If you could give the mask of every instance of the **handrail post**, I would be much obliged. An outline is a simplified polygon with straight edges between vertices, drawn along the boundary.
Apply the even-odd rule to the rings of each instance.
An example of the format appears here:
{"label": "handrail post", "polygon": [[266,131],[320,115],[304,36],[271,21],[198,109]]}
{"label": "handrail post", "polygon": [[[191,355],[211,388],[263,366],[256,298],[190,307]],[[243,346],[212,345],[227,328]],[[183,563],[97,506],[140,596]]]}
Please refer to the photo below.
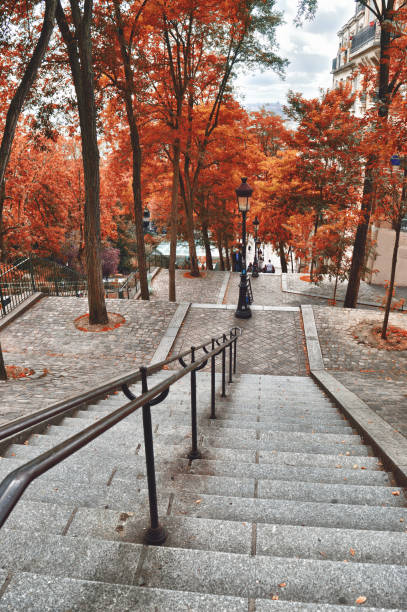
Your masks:
{"label": "handrail post", "polygon": [[[229,346],[229,377],[228,382],[231,383],[233,382],[232,374],[233,356],[233,346],[232,348],[233,342],[231,342]],[[230,331],[230,339],[234,338],[233,337],[233,333],[234,332]]]}
{"label": "handrail post", "polygon": [[[153,439],[150,404],[146,403],[142,408],[144,437],[147,475],[151,524],[144,536],[145,542],[149,544],[160,544],[164,542],[167,536],[165,529],[160,525],[158,517],[157,498],[155,472]],[[141,367],[140,370],[142,382],[142,394],[148,391],[146,367]]]}
{"label": "handrail post", "polygon": [[[191,460],[197,459],[201,457],[201,454],[198,449],[197,438],[197,422],[196,399],[196,372],[197,371],[193,370],[190,372],[191,376],[191,417],[192,439],[192,447],[188,457]],[[191,363],[195,362],[195,347],[191,347]]]}
{"label": "handrail post", "polygon": [[[212,419],[216,419],[215,406],[215,356],[212,356],[211,359],[211,413],[210,418]],[[215,339],[212,338],[212,351],[214,351],[215,347]]]}
{"label": "handrail post", "polygon": [[33,292],[36,292],[35,279],[34,275],[33,264],[31,255],[30,254],[29,261],[29,271],[31,279],[32,289]]}
{"label": "handrail post", "polygon": [[237,334],[235,330],[235,339],[233,345],[234,343],[234,351],[233,368],[233,373],[236,374],[237,355]]}
{"label": "handrail post", "polygon": [[[222,354],[222,390],[221,397],[226,397],[226,351],[225,347],[223,347]],[[227,335],[223,334],[223,341],[225,344],[226,340],[226,336]]]}

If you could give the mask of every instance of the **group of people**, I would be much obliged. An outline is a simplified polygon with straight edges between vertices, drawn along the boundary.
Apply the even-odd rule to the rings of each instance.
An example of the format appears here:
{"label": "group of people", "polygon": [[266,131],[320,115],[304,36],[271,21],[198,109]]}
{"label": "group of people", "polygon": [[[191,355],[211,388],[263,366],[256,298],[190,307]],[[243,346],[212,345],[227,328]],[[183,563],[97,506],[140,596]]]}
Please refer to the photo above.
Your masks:
{"label": "group of people", "polygon": [[[266,273],[275,273],[275,268],[270,259],[269,259],[267,263],[264,262],[263,254],[261,249],[259,249],[258,254],[258,271]],[[242,264],[243,260],[242,255],[242,250],[240,249],[232,252],[232,267],[233,271],[238,272],[242,272]],[[247,272],[252,272],[254,263],[250,262],[247,268]]]}
{"label": "group of people", "polygon": [[[259,259],[258,271],[260,272],[267,273],[275,273],[275,268],[273,264],[272,265],[271,260],[269,260],[267,264],[264,264],[264,260],[261,261],[261,263]],[[252,262],[250,262],[247,269],[247,272],[252,272],[253,270],[253,266]]]}

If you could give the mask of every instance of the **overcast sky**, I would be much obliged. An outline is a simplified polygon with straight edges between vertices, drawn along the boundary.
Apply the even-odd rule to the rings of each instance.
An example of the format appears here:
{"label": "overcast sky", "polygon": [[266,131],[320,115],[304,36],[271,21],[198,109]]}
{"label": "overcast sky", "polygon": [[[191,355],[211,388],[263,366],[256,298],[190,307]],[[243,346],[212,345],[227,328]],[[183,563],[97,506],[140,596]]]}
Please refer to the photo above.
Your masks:
{"label": "overcast sky", "polygon": [[353,15],[355,8],[355,0],[319,0],[319,6],[315,19],[311,22],[307,22],[300,28],[296,28],[293,24],[297,8],[297,0],[277,0],[278,9],[283,12],[285,24],[278,28],[278,39],[281,56],[287,58],[290,63],[286,70],[286,77],[284,81],[272,71],[259,72],[248,74],[240,75],[236,82],[236,91],[243,106],[250,105],[280,102],[285,104],[287,91],[291,89],[301,92],[308,98],[318,96],[320,87],[325,88],[331,87],[332,81],[331,71],[332,59],[336,56],[338,44],[337,32],[346,21]]}

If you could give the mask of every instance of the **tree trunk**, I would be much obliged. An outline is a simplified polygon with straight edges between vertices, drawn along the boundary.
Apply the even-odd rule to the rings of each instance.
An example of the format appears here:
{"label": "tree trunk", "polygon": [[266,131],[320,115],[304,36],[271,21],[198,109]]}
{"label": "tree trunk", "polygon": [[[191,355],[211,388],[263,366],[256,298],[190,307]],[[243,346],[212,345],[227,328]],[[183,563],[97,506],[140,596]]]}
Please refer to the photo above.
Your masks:
{"label": "tree trunk", "polygon": [[370,220],[373,195],[373,185],[372,166],[377,158],[371,154],[368,158],[366,167],[363,193],[363,197],[361,209],[362,217],[358,224],[356,232],[351,265],[347,289],[344,304],[344,308],[356,308],[360,284],[361,276],[365,260],[366,242]]}
{"label": "tree trunk", "polygon": [[284,246],[283,243],[280,242],[278,246],[281,268],[282,273],[287,273],[288,271],[287,267],[287,263],[284,250]]}
{"label": "tree trunk", "polygon": [[223,272],[225,270],[225,266],[223,254],[222,244],[220,236],[218,234],[217,239],[217,246],[219,254],[220,264],[220,268]]}
{"label": "tree trunk", "polygon": [[169,270],[169,301],[175,303],[176,299],[175,268],[176,258],[177,236],[178,232],[178,205],[179,183],[180,139],[176,138],[173,145],[173,158],[172,162],[173,168],[173,176],[171,202],[170,224],[170,247]]}
{"label": "tree trunk", "polygon": [[[18,120],[24,103],[37,75],[39,69],[44,58],[55,23],[55,13],[57,4],[57,0],[46,0],[44,17],[40,35],[30,60],[25,70],[19,85],[10,103],[7,113],[0,149],[0,184],[5,190],[5,175],[9,160],[13,141]],[[3,205],[0,210],[0,223],[1,257],[4,258],[4,244],[3,239],[4,235],[3,220]],[[2,201],[4,202],[5,193]]]}
{"label": "tree trunk", "polygon": [[[310,276],[310,280],[312,283],[313,278],[314,258],[314,250],[312,246],[311,257],[310,273],[309,271]],[[319,213],[317,213],[316,216],[314,227],[314,237],[315,237],[317,232],[319,220]]]}
{"label": "tree trunk", "polygon": [[226,269],[228,272],[231,268],[229,252],[228,238],[225,238],[225,245],[226,263]]}
{"label": "tree trunk", "polygon": [[134,213],[136,233],[136,250],[137,254],[141,296],[142,300],[149,300],[145,246],[144,242],[143,221],[143,210],[141,192],[141,169],[142,159],[138,126],[134,113],[132,97],[134,93],[134,74],[131,67],[128,49],[125,42],[119,0],[114,0],[115,12],[117,24],[117,33],[125,75],[125,88],[123,92],[123,96],[130,133],[130,139],[132,151],[132,184],[134,207]]}
{"label": "tree trunk", "polygon": [[[364,266],[367,236],[373,201],[373,175],[372,168],[376,160],[376,156],[369,155],[366,165],[362,205],[361,209],[363,216],[360,221],[357,228],[352,256],[352,260],[347,290],[344,302],[344,308],[356,308],[362,271]],[[387,27],[383,27],[383,21],[390,22],[394,21],[394,0],[389,0],[387,7],[383,1],[381,14],[383,18],[381,26],[379,72],[378,76],[379,94],[378,115],[387,119],[390,101],[389,80],[390,60],[389,51],[391,40],[391,28]]]}
{"label": "tree trunk", "polygon": [[0,262],[5,263],[6,259],[6,256],[4,242],[5,231],[3,218],[3,214],[5,198],[5,180],[3,177],[3,181],[0,184]]}
{"label": "tree trunk", "polygon": [[105,301],[102,274],[100,247],[99,156],[96,127],[96,110],[94,92],[94,81],[92,61],[91,27],[93,4],[92,0],[85,1],[83,16],[77,0],[71,0],[72,16],[75,29],[75,38],[71,35],[66,18],[59,0],[57,8],[57,19],[60,30],[67,47],[70,65],[77,98],[80,122],[85,191],[84,224],[85,246],[88,287],[89,324],[106,324],[108,320]]}
{"label": "tree trunk", "polygon": [[204,243],[205,250],[206,256],[206,266],[207,270],[213,270],[213,265],[209,236],[208,231],[208,227],[206,223],[202,223],[202,235]]}
{"label": "tree trunk", "polygon": [[397,263],[399,243],[400,234],[401,230],[401,220],[400,220],[395,230],[396,233],[394,246],[393,250],[391,272],[390,283],[388,289],[388,293],[386,302],[385,313],[382,326],[381,338],[386,340],[387,336],[387,330],[392,299],[393,295],[395,275]]}
{"label": "tree trunk", "polygon": [[6,381],[7,379],[7,374],[5,366],[2,352],[1,343],[0,344],[0,380]]}

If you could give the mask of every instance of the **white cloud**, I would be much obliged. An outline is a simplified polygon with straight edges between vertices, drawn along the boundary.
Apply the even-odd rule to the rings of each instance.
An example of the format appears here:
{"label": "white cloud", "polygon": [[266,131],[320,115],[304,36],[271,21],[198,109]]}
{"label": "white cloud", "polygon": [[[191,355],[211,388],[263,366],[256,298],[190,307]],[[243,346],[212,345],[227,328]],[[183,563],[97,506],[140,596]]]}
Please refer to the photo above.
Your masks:
{"label": "white cloud", "polygon": [[277,38],[281,56],[287,58],[290,63],[286,70],[286,77],[283,81],[271,71],[240,74],[236,81],[236,91],[243,105],[261,104],[277,102],[285,103],[287,93],[289,89],[302,92],[305,97],[318,97],[320,87],[325,89],[331,86],[332,82],[331,68],[332,60],[336,55],[338,44],[337,32],[354,12],[355,5],[353,0],[319,0],[319,7],[315,18],[312,22],[308,22],[300,28],[296,28],[293,23],[297,10],[297,0],[277,0],[277,9],[283,12],[285,23],[278,30]]}

